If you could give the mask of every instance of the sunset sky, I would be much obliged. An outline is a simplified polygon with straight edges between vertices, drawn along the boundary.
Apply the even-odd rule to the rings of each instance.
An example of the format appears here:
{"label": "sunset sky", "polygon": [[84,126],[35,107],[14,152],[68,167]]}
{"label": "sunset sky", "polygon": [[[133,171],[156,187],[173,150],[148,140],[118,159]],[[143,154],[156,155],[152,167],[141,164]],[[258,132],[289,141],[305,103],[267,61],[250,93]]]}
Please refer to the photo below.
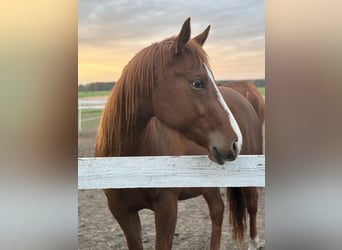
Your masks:
{"label": "sunset sky", "polygon": [[199,34],[210,24],[211,28],[209,35],[204,47],[209,56],[209,60],[216,80],[243,79],[263,79],[265,75],[265,49],[264,0],[217,0],[213,1],[205,0],[116,0],[79,0],[78,5],[78,84],[84,84],[97,81],[118,81],[123,68],[136,53],[145,47],[171,36],[178,34],[183,23],[187,17],[191,17],[192,36]]}

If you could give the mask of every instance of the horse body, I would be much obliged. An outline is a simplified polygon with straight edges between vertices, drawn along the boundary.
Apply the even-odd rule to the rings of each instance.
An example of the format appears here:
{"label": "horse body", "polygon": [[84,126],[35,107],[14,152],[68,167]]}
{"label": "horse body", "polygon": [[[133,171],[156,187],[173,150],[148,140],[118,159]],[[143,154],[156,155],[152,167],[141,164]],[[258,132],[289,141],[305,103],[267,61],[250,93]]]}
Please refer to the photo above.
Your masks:
{"label": "horse body", "polygon": [[[176,203],[176,200],[183,200],[203,195],[208,204],[212,221],[212,232],[211,249],[219,249],[224,207],[219,188],[172,188],[170,189],[112,189],[104,190],[108,198],[116,207],[121,207],[121,210],[133,210],[136,214],[141,209],[147,208],[156,211],[159,198],[165,196],[172,196],[172,204]],[[157,155],[201,155],[209,153],[207,149],[190,140],[180,133],[164,125],[155,116],[150,119],[145,128],[136,142],[134,155],[152,156]],[[258,124],[258,118],[252,106],[238,94],[234,91],[227,88],[220,87],[221,93],[235,116],[240,127],[244,142],[241,150],[241,154],[261,154],[262,148],[261,128]],[[234,204],[235,199],[245,199],[243,207],[231,207],[232,213],[240,213],[247,208],[250,215],[250,231],[251,239],[255,240],[257,236],[256,229],[257,197],[258,196],[256,188],[251,187],[247,188],[228,188],[228,192],[230,196],[229,204]],[[241,227],[235,228],[238,241],[243,239],[244,228],[243,221],[240,221]],[[176,222],[176,212],[171,220]],[[231,216],[233,224],[235,214]]]}
{"label": "horse body", "polygon": [[239,82],[233,82],[222,86],[231,88],[238,92],[243,96],[251,103],[255,110],[258,116],[261,123],[263,124],[264,120],[264,116],[265,104],[264,99],[257,87],[253,84],[249,82],[241,81],[237,81]]}
{"label": "horse body", "polygon": [[[257,117],[253,108],[243,97],[231,90],[220,90],[224,93],[223,97],[216,87],[212,74],[208,68],[206,56],[201,46],[207,38],[209,27],[201,34],[190,40],[190,24],[189,19],[184,23],[179,35],[175,38],[167,39],[158,44],[154,44],[137,54],[125,68],[122,76],[109,97],[100,123],[95,150],[95,156],[137,156],[207,154],[210,159],[220,164],[228,160],[234,160],[240,152],[259,154],[258,148],[260,137],[258,133],[260,123],[253,122]],[[105,189],[110,210],[119,223],[125,234],[129,249],[143,249],[141,237],[141,227],[138,213],[140,209],[147,208],[153,210],[155,214],[156,236],[155,249],[171,249],[173,236],[175,230],[177,217],[177,201],[194,197],[202,194],[208,203],[212,224],[212,232],[210,249],[220,249],[221,228],[223,217],[224,205],[218,188],[151,188],[149,189]],[[243,200],[243,193],[231,192],[230,200]],[[233,221],[237,219],[236,214],[242,212],[234,209],[231,217]],[[240,227],[235,230],[244,229]],[[242,234],[235,232],[238,236]]]}

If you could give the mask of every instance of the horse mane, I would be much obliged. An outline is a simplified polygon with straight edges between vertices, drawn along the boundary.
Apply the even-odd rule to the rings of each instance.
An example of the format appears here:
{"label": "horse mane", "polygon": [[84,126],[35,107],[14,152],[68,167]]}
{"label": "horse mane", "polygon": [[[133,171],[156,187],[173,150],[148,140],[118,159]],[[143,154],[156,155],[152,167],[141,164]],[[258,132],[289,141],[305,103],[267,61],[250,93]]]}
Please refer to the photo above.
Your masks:
{"label": "horse mane", "polygon": [[[158,78],[164,78],[168,60],[171,55],[170,50],[177,37],[171,37],[158,43],[154,43],[137,53],[125,67],[120,78],[115,85],[108,99],[100,121],[96,142],[95,152],[95,156],[120,156],[123,152],[123,145],[133,141],[135,137],[137,110],[142,100],[147,100],[152,101],[152,94],[157,82]],[[184,49],[192,54],[195,63],[208,63],[207,55],[201,46],[191,39],[186,45]]]}

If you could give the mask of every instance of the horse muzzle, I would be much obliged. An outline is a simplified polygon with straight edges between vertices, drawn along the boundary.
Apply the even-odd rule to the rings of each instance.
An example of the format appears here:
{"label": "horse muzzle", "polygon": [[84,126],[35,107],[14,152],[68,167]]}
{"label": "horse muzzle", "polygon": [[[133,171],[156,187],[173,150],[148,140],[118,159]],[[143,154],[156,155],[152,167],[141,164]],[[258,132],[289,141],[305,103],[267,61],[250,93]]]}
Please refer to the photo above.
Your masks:
{"label": "horse muzzle", "polygon": [[210,151],[209,158],[210,159],[215,162],[216,162],[221,165],[222,165],[226,162],[224,161],[234,161],[237,157],[239,154],[239,149],[237,141],[233,141],[231,145],[230,150],[227,152],[225,152],[221,150],[217,147],[216,146],[212,146],[209,151]]}

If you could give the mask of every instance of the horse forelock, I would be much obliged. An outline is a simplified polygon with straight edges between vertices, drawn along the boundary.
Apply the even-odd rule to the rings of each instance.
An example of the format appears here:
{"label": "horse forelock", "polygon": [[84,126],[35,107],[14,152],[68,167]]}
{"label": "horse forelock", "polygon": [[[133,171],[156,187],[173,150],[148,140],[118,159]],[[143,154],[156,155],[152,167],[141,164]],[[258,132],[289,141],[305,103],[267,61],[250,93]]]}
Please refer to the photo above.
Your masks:
{"label": "horse forelock", "polygon": [[[157,79],[163,79],[168,69],[167,67],[170,56],[170,49],[176,38],[172,37],[164,40],[158,43],[155,43],[137,53],[125,67],[120,78],[114,87],[109,97],[100,122],[97,139],[95,154],[98,156],[119,156],[122,152],[122,146],[126,142],[131,141],[134,137],[136,125],[137,109],[143,100],[151,100],[153,91],[157,83]],[[196,64],[208,63],[207,56],[201,46],[194,41],[190,40],[184,48],[189,53]]]}

